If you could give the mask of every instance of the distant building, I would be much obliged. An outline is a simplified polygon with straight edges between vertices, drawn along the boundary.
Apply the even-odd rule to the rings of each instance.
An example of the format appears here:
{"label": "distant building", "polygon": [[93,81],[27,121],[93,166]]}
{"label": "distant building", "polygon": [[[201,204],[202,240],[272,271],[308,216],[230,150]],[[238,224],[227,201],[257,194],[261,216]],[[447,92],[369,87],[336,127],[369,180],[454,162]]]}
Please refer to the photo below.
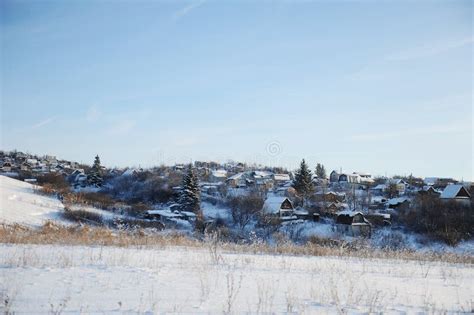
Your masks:
{"label": "distant building", "polygon": [[466,205],[470,205],[470,200],[471,196],[467,189],[462,185],[456,184],[452,184],[447,186],[446,187],[443,191],[440,196],[440,199],[447,201],[455,201]]}
{"label": "distant building", "polygon": [[9,162],[4,162],[2,168],[3,172],[11,172],[12,168],[12,164]]}
{"label": "distant building", "polygon": [[387,203],[388,208],[393,209],[397,209],[399,210],[408,208],[409,204],[409,199],[406,197],[396,197],[398,198],[393,198],[388,200]]}
{"label": "distant building", "polygon": [[290,217],[294,215],[294,208],[292,202],[288,198],[280,196],[269,196],[265,201],[264,205],[262,209],[264,214],[277,216],[281,218]]}
{"label": "distant building", "polygon": [[394,178],[387,180],[387,185],[395,185],[397,191],[399,195],[401,195],[405,194],[406,188],[407,190],[408,183],[402,179]]}
{"label": "distant building", "polygon": [[368,220],[364,216],[361,212],[351,211],[342,211],[337,213],[336,222],[336,227],[338,232],[346,235],[355,237],[359,236],[370,237],[371,235],[372,226]]}
{"label": "distant building", "polygon": [[432,186],[423,186],[418,192],[418,194],[422,196],[426,196],[439,197],[441,194],[442,193],[438,190],[437,190]]}
{"label": "distant building", "polygon": [[227,171],[222,169],[218,170],[216,170],[212,171],[209,177],[209,180],[212,182],[223,182],[226,180],[227,176]]}

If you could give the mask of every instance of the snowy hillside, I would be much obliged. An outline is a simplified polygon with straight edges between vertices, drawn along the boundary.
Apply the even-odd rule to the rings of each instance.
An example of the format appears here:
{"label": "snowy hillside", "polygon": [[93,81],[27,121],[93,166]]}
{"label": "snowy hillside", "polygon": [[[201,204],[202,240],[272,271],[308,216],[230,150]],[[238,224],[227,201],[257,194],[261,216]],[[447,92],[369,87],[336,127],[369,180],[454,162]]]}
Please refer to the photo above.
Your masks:
{"label": "snowy hillside", "polygon": [[171,313],[202,314],[242,313],[259,314],[333,314],[338,313],[361,314],[382,312],[392,314],[419,314],[471,312],[472,308],[472,299],[474,272],[470,265],[452,264],[438,262],[404,261],[354,258],[312,257],[236,254],[188,248],[146,249],[107,247],[77,247],[42,245],[0,245],[0,264],[4,272],[0,273],[0,291],[3,300],[9,300],[7,313],[49,314],[56,310],[66,313],[160,314]]}
{"label": "snowy hillside", "polygon": [[62,203],[58,200],[52,197],[35,194],[33,185],[25,182],[0,175],[0,223],[18,223],[24,225],[35,227],[42,225],[47,220],[60,220],[60,211],[64,208]]}

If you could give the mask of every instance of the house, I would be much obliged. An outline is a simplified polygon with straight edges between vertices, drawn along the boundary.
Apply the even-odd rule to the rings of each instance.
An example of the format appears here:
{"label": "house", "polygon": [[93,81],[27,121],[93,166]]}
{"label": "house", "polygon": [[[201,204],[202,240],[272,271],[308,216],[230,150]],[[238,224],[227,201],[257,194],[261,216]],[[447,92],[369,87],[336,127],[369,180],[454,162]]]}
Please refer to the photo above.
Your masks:
{"label": "house", "polygon": [[331,183],[337,183],[339,180],[339,173],[337,171],[333,170],[330,174],[329,179]]}
{"label": "house", "polygon": [[283,184],[275,189],[274,193],[281,196],[289,197],[293,197],[296,195],[296,191],[292,186],[293,182],[292,181],[288,181]]}
{"label": "house", "polygon": [[26,162],[22,162],[24,163],[21,163],[20,168],[21,171],[28,171],[30,169],[30,165]]}
{"label": "house", "polygon": [[265,201],[262,209],[263,213],[268,215],[277,216],[280,218],[291,218],[294,214],[294,208],[292,203],[287,197],[277,196],[269,196]]}
{"label": "house", "polygon": [[319,204],[320,209],[324,209],[326,212],[334,214],[348,207],[349,206],[345,203],[337,202],[330,202],[323,204]]}
{"label": "house", "polygon": [[339,180],[337,181],[344,183],[361,183],[360,178],[361,177],[357,174],[340,174],[339,176]]}
{"label": "house", "polygon": [[218,169],[220,170],[216,170],[212,171],[209,177],[209,181],[216,183],[217,182],[225,182],[225,181],[227,177],[227,171],[222,169]]}
{"label": "house", "polygon": [[387,182],[388,185],[395,185],[397,191],[399,195],[403,195],[407,189],[408,183],[406,182],[402,179],[392,178],[394,179],[389,179]]}
{"label": "house", "polygon": [[27,159],[26,161],[29,165],[33,167],[37,165],[39,164],[37,163],[39,163],[37,159],[31,158]]}
{"label": "house", "polygon": [[52,163],[53,163],[57,161],[56,156],[48,155],[46,155],[42,158],[45,160],[47,161],[45,162]]}
{"label": "house", "polygon": [[447,186],[446,187],[443,191],[440,196],[440,199],[446,201],[455,201],[466,205],[470,205],[470,200],[471,196],[469,192],[463,185],[456,184],[452,184]]}
{"label": "house", "polygon": [[374,183],[374,179],[372,178],[371,174],[362,172],[358,172],[358,173],[355,172],[353,173],[359,175],[359,182],[362,183],[368,184],[372,184]]}
{"label": "house", "polygon": [[424,179],[424,183],[429,186],[433,186],[435,188],[440,188],[445,187],[448,185],[457,183],[457,181],[451,178],[445,178],[431,177],[427,177]]}
{"label": "house", "polygon": [[342,211],[337,213],[336,222],[336,227],[338,232],[349,236],[358,237],[358,236],[369,237],[371,236],[372,225],[364,216],[361,212],[351,211]]}
{"label": "house", "polygon": [[387,201],[387,199],[385,197],[377,195],[373,196],[371,196],[370,201],[372,207],[372,205],[376,208],[380,207],[381,205],[385,205]]}
{"label": "house", "polygon": [[422,196],[426,196],[439,197],[441,194],[441,192],[436,189],[432,186],[423,186],[418,192],[418,194]]}
{"label": "house", "polygon": [[131,176],[135,176],[139,174],[140,173],[140,169],[130,168],[127,169],[120,175],[124,177]]}
{"label": "house", "polygon": [[244,172],[240,172],[230,177],[226,180],[227,185],[233,188],[237,188],[246,187],[247,185],[247,177],[245,173]]}
{"label": "house", "polygon": [[409,204],[409,199],[406,197],[396,197],[398,198],[393,198],[388,200],[387,202],[388,208],[394,209],[398,209],[399,210],[408,208]]}
{"label": "house", "polygon": [[12,164],[9,162],[4,162],[2,168],[3,171],[6,172],[11,172],[12,168]]}
{"label": "house", "polygon": [[273,180],[277,186],[283,185],[291,180],[290,175],[288,174],[273,174]]}
{"label": "house", "polygon": [[335,202],[343,202],[345,199],[345,194],[332,191],[326,191],[328,192],[319,191],[321,192],[317,192],[316,195],[321,201],[337,203]]}
{"label": "house", "polygon": [[75,169],[68,178],[68,182],[75,186],[76,187],[80,186],[83,187],[87,186],[87,176],[82,169]]}
{"label": "house", "polygon": [[186,167],[185,166],[184,164],[175,164],[173,168],[176,171],[184,171]]}
{"label": "house", "polygon": [[373,194],[378,195],[382,195],[387,189],[387,185],[383,184],[379,184],[374,187],[370,188],[370,190]]}

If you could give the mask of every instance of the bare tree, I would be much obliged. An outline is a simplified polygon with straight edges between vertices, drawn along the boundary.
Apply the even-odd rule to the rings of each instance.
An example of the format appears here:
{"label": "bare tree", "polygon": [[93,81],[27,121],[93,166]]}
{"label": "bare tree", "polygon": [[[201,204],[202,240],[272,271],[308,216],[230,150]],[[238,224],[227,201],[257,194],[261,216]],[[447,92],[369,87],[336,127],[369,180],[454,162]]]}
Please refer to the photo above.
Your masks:
{"label": "bare tree", "polygon": [[250,221],[255,218],[258,212],[262,209],[264,200],[256,194],[252,194],[248,196],[239,196],[231,198],[228,203],[231,209],[231,213],[234,223],[238,225],[242,231],[246,227]]}

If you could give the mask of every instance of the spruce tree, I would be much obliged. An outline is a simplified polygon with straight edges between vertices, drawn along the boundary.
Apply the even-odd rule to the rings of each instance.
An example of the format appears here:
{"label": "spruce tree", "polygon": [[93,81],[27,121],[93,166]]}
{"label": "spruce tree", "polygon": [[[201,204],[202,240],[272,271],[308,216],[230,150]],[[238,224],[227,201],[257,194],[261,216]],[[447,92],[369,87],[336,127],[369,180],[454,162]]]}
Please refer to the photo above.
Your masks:
{"label": "spruce tree", "polygon": [[304,159],[303,159],[300,165],[299,169],[295,174],[295,178],[293,182],[293,187],[297,192],[299,196],[303,198],[303,205],[306,198],[309,197],[314,190],[314,186],[312,180],[312,172],[308,167]]}
{"label": "spruce tree", "polygon": [[325,168],[323,164],[317,163],[316,169],[315,173],[318,178],[323,179],[327,177]]}
{"label": "spruce tree", "polygon": [[191,211],[197,214],[201,213],[200,212],[200,191],[198,179],[193,169],[191,163],[186,173],[184,174],[183,178],[182,187],[179,199],[180,209],[184,211]]}
{"label": "spruce tree", "polygon": [[89,185],[97,187],[101,187],[103,182],[102,175],[102,169],[100,159],[98,155],[96,155],[94,162],[89,174],[88,175],[88,181]]}

